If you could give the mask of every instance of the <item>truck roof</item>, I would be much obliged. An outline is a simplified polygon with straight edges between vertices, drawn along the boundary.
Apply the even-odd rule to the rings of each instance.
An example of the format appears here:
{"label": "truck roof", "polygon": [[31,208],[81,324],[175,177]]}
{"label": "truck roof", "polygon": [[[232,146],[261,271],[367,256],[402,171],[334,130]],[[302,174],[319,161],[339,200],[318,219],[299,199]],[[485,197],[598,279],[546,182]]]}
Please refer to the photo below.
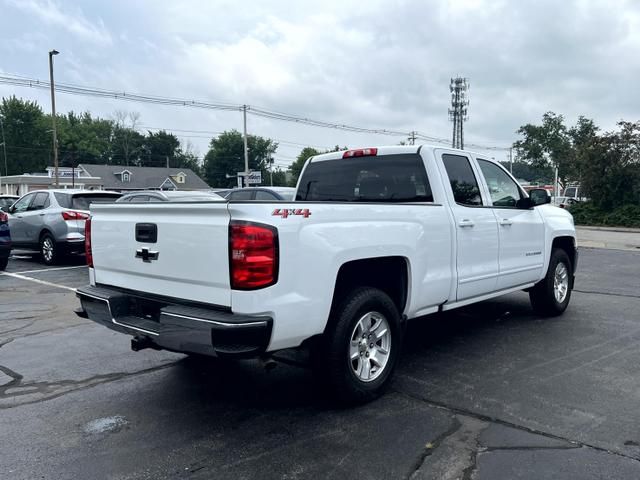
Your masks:
{"label": "truck roof", "polygon": [[456,153],[472,154],[480,156],[491,161],[487,156],[479,153],[467,150],[461,150],[441,145],[421,144],[419,145],[403,145],[381,146],[362,147],[352,148],[335,152],[329,152],[311,157],[311,162],[317,162],[331,160],[341,159],[346,151],[376,148],[378,156],[385,155],[416,153],[422,149],[439,150],[443,150]]}

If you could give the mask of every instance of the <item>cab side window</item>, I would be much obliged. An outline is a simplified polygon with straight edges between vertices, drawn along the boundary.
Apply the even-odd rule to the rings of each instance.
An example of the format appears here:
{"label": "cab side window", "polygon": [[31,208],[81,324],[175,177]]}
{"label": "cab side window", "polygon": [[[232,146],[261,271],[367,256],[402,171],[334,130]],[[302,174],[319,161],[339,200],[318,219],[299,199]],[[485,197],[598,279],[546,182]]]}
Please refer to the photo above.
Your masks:
{"label": "cab side window", "polygon": [[443,154],[442,159],[449,178],[455,201],[460,205],[471,206],[482,206],[482,200],[477,180],[475,176],[468,158],[460,155],[447,154]]}
{"label": "cab side window", "polygon": [[13,210],[13,213],[19,213],[27,211],[29,205],[35,196],[35,194],[30,194],[23,197],[15,203]]}
{"label": "cab side window", "polygon": [[48,200],[49,194],[45,192],[41,192],[36,194],[34,199],[29,207],[30,211],[36,210],[40,210],[47,207]]}
{"label": "cab side window", "polygon": [[492,202],[494,207],[516,208],[517,202],[522,198],[521,190],[515,181],[503,170],[498,166],[493,163],[486,160],[478,159],[478,163],[488,185]]}

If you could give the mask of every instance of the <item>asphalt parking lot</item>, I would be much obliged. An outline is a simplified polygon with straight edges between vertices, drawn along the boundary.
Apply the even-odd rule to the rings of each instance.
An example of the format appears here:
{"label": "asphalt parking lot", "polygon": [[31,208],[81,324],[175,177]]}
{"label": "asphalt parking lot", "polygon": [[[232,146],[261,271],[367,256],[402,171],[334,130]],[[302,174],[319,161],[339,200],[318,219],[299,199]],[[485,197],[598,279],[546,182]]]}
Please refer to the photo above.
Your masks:
{"label": "asphalt parking lot", "polygon": [[543,319],[533,316],[526,294],[521,292],[409,325],[405,353],[391,389],[382,399],[360,408],[336,409],[315,385],[308,369],[285,362],[268,371],[257,361],[229,363],[196,360],[176,354],[146,350],[135,354],[129,347],[129,338],[77,317],[71,312],[78,304],[72,289],[87,283],[87,270],[79,259],[51,270],[27,256],[13,258],[0,278],[0,477],[11,479],[108,478],[112,479],[215,478],[315,478],[552,479],[640,478],[640,252],[582,248],[576,287],[569,310],[561,318]]}

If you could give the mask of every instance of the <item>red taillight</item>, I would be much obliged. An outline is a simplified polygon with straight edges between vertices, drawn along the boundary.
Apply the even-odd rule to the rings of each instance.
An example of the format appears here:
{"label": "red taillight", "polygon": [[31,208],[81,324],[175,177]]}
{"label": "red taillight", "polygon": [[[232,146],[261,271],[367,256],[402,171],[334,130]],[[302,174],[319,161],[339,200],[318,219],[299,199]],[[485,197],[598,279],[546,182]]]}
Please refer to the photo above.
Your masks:
{"label": "red taillight", "polygon": [[378,149],[376,148],[366,148],[362,149],[358,149],[348,150],[343,153],[343,158],[361,157],[368,156],[376,156]]}
{"label": "red taillight", "polygon": [[85,238],[85,252],[87,265],[92,268],[93,268],[92,248],[91,243],[91,218],[90,216],[86,219],[84,232]]}
{"label": "red taillight", "polygon": [[230,276],[231,288],[241,290],[249,290],[267,287],[276,283],[278,272],[278,247],[277,232],[275,228],[269,226],[245,222],[232,222],[230,226],[229,240]]}
{"label": "red taillight", "polygon": [[0,210],[0,223],[3,223],[8,222],[8,214],[3,211]]}
{"label": "red taillight", "polygon": [[83,212],[79,212],[70,210],[66,211],[64,211],[61,213],[64,220],[85,220],[89,218],[89,215]]}

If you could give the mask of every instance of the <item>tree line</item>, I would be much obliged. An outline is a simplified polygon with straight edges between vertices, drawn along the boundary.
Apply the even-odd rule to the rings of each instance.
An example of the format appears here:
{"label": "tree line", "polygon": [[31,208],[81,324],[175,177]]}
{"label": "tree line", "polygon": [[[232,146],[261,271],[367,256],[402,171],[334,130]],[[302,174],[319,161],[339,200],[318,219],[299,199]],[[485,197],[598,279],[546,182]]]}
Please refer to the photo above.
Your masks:
{"label": "tree line", "polygon": [[522,138],[514,143],[518,158],[533,167],[548,170],[557,167],[560,180],[565,185],[572,182],[579,183],[584,196],[589,198],[592,205],[601,210],[608,211],[627,205],[640,205],[640,122],[619,121],[615,130],[603,132],[592,119],[580,116],[574,126],[567,126],[563,115],[548,112],[543,115],[541,124],[525,124],[517,132]]}
{"label": "tree line", "polygon": [[[626,205],[640,205],[640,122],[619,122],[615,131],[603,132],[592,119],[580,116],[574,126],[567,126],[562,115],[551,112],[543,114],[541,124],[525,124],[515,132],[522,137],[513,144],[517,156],[512,167],[515,177],[530,181],[548,183],[553,177],[554,168],[558,167],[559,177],[565,185],[571,182],[580,183],[583,192],[598,209],[610,210]],[[175,135],[164,130],[141,133],[140,114],[117,110],[111,119],[95,118],[90,112],[59,114],[56,118],[60,166],[74,166],[81,163],[119,165],[191,168],[213,187],[229,188],[237,184],[236,173],[244,170],[244,150],[242,134],[236,130],[226,131],[211,140],[203,160],[197,157],[189,144],[183,146]],[[4,171],[4,162],[0,160],[0,171],[8,175],[38,172],[53,164],[51,118],[37,103],[12,96],[0,101],[0,110],[7,153],[7,172]],[[279,145],[273,139],[248,134],[249,169],[262,172],[262,185],[294,186],[307,159],[324,152],[310,147],[304,148],[287,170],[275,167],[273,159]],[[347,149],[337,145],[332,151]]]}

